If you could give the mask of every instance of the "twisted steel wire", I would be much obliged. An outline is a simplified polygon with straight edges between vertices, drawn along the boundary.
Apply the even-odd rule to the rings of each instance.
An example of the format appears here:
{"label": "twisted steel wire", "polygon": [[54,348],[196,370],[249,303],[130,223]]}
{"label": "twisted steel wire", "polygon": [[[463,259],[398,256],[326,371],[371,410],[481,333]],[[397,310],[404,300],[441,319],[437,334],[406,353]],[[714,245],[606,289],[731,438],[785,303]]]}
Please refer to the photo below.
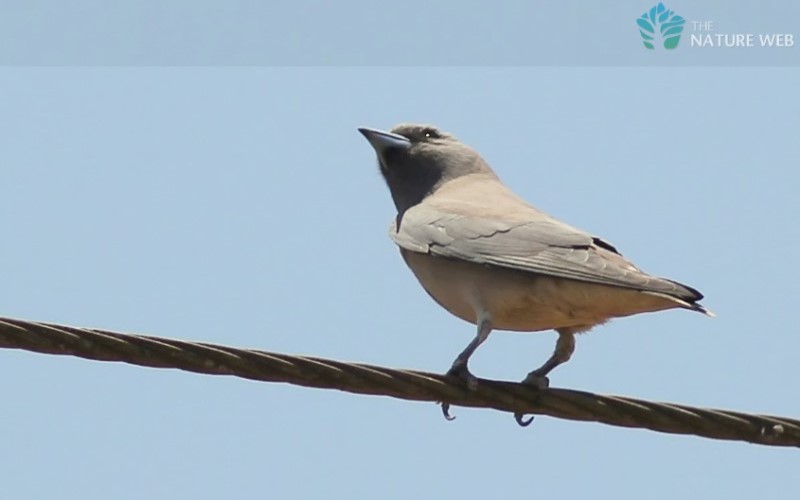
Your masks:
{"label": "twisted steel wire", "polygon": [[743,441],[765,445],[800,447],[800,421],[795,419],[640,400],[558,388],[538,389],[523,384],[480,379],[476,387],[468,388],[462,380],[444,375],[408,370],[401,370],[363,364],[237,348],[199,342],[193,342],[6,318],[0,318],[0,347],[50,354],[70,355],[93,360],[122,362],[149,367],[172,368],[198,373],[235,376],[253,380],[288,383],[308,387],[334,389],[359,394],[382,395],[406,400],[444,402],[457,406],[488,408],[519,414],[538,414],[567,419],[598,422],[617,426],[643,428],[665,433],[688,434],[714,439]]}

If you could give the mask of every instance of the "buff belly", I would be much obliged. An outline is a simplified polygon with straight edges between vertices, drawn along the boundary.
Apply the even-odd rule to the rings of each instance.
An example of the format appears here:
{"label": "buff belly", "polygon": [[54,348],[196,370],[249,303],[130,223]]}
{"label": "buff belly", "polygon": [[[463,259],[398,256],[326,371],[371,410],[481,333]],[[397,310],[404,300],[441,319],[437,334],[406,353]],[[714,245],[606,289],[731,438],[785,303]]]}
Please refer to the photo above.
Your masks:
{"label": "buff belly", "polygon": [[678,303],[668,298],[625,288],[596,284],[450,259],[401,249],[402,256],[423,287],[434,300],[455,316],[472,323],[482,314],[488,315],[494,328],[504,330],[527,332],[569,328],[575,331],[583,331],[614,318],[680,307]]}

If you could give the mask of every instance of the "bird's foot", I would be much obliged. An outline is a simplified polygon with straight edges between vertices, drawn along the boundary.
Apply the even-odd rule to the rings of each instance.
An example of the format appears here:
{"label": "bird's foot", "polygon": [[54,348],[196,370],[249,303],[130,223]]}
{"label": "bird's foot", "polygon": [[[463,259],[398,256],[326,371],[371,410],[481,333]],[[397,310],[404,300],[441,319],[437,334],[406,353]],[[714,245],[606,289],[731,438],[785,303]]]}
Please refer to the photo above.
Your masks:
{"label": "bird's foot", "polygon": [[523,384],[532,385],[538,389],[543,390],[549,388],[549,379],[547,376],[538,374],[535,370],[534,372],[529,373],[526,377],[522,382]]}
{"label": "bird's foot", "polygon": [[457,377],[464,381],[466,385],[469,390],[477,390],[478,380],[469,370],[467,364],[454,364],[448,371],[446,375],[450,377]]}
{"label": "bird's foot", "polygon": [[[535,370],[527,375],[525,379],[521,382],[524,384],[533,386],[540,390],[548,389],[549,385],[549,378],[546,376],[539,373]],[[535,416],[530,416],[527,420],[524,413],[515,413],[514,416],[516,423],[522,427],[528,427],[533,421]]]}
{"label": "bird's foot", "polygon": [[[471,374],[466,364],[454,363],[453,365],[446,374],[448,376],[457,377],[464,381],[469,390],[476,390],[478,385],[477,378]],[[441,405],[442,412],[446,420],[451,421],[457,418],[449,414],[450,404],[446,402],[442,402]]]}

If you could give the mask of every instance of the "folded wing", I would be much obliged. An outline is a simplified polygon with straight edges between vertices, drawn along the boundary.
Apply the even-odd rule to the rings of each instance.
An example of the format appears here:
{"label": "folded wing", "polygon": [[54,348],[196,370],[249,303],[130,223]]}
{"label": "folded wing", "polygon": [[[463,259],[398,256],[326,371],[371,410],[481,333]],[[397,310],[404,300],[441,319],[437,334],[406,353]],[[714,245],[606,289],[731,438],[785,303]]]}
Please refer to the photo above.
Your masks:
{"label": "folded wing", "polygon": [[491,265],[562,278],[627,288],[668,295],[692,303],[702,298],[702,294],[690,287],[667,279],[650,276],[625,259],[611,244],[543,214],[537,214],[527,220],[507,221],[496,218],[444,212],[429,206],[419,205],[403,213],[403,217],[393,223],[390,232],[395,243],[407,250],[467,261],[479,264]]}

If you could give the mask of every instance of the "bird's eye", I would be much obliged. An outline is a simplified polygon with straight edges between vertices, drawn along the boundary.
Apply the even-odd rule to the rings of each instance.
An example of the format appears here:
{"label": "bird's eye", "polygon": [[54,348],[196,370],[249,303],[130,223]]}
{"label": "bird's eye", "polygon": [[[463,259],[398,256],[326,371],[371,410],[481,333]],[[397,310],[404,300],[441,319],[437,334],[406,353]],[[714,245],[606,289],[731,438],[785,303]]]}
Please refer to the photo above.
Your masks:
{"label": "bird's eye", "polygon": [[430,128],[426,128],[423,132],[424,137],[429,138],[437,139],[441,137],[439,133],[436,129]]}

